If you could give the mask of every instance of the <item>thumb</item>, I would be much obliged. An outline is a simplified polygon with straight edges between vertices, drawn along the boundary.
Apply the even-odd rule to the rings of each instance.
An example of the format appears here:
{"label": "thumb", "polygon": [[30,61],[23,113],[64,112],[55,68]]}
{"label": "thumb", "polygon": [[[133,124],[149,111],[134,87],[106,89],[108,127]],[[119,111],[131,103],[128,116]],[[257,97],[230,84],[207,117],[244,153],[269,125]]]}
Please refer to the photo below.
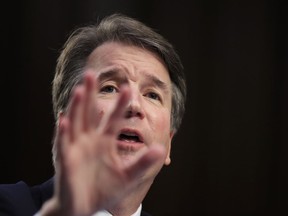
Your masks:
{"label": "thumb", "polygon": [[126,166],[125,170],[127,174],[128,179],[132,180],[143,173],[145,173],[147,169],[149,169],[153,164],[158,163],[163,163],[164,165],[165,155],[165,148],[161,145],[154,145],[139,153],[139,155],[133,161],[129,161],[125,166]]}

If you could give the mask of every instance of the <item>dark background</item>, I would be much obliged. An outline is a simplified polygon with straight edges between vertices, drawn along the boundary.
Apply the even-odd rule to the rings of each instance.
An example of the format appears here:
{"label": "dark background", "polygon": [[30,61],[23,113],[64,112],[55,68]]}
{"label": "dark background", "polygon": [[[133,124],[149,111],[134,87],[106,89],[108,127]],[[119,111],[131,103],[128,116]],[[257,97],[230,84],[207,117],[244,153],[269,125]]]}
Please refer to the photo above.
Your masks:
{"label": "dark background", "polygon": [[156,180],[144,202],[144,208],[155,216],[218,215],[288,215],[288,146],[287,102],[288,70],[288,10],[286,1],[242,1],[238,0],[224,1],[193,0],[189,1],[147,0],[82,0],[77,1],[59,0],[8,1],[1,6],[1,94],[2,123],[1,136],[1,170],[0,183],[12,183],[23,180],[32,185],[40,183],[53,175],[53,170],[50,151],[54,123],[51,100],[51,84],[58,51],[73,28],[96,19],[112,12],[121,12],[139,19],[157,30],[175,45],[183,61],[188,81],[188,97],[187,110],[181,130],[176,136],[172,148],[172,165],[164,168]]}

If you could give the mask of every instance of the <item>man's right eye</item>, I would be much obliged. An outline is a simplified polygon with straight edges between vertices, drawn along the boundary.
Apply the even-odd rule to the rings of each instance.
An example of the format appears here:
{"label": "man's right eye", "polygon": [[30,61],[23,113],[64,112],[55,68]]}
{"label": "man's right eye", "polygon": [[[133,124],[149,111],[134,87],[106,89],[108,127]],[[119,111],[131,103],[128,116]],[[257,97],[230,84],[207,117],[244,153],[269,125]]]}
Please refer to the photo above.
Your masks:
{"label": "man's right eye", "polygon": [[117,93],[118,91],[116,87],[111,85],[109,85],[102,87],[100,90],[100,92],[105,93]]}

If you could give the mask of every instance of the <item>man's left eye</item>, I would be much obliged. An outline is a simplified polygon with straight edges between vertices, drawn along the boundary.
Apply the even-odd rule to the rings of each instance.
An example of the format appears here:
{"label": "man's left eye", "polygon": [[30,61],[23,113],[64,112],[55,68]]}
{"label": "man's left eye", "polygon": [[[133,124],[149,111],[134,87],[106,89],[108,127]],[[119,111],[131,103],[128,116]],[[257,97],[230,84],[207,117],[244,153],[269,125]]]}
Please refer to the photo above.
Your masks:
{"label": "man's left eye", "polygon": [[154,100],[158,100],[161,101],[161,99],[159,95],[157,93],[153,92],[150,92],[146,94],[146,96]]}

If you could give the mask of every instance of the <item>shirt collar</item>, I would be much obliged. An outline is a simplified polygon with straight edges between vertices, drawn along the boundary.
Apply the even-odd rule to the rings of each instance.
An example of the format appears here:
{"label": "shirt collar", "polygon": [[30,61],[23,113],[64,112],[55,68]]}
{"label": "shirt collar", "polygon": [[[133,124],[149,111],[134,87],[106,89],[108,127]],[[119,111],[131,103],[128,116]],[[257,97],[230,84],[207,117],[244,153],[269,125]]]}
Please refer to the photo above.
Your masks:
{"label": "shirt collar", "polygon": [[[103,211],[99,211],[92,215],[93,216],[113,216],[112,214],[105,210],[101,210]],[[134,213],[130,216],[139,216],[141,215],[142,205],[141,203],[140,205],[135,213]]]}

